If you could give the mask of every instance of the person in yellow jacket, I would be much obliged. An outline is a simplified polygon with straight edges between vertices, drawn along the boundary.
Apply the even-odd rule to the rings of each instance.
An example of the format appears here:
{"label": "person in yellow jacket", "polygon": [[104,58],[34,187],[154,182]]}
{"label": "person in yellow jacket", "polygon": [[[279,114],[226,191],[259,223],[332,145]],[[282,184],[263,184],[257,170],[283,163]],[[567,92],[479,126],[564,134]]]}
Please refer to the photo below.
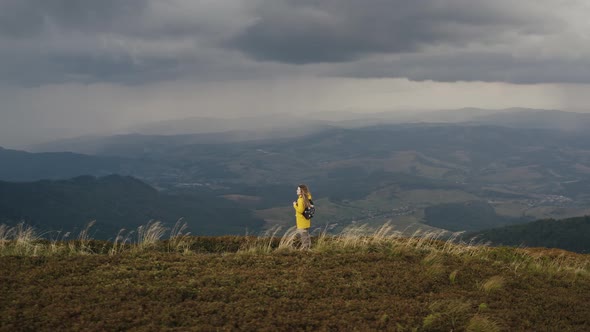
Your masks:
{"label": "person in yellow jacket", "polygon": [[297,187],[297,192],[298,199],[292,203],[295,210],[297,231],[301,239],[301,249],[310,249],[311,245],[311,240],[309,232],[309,229],[311,225],[311,220],[304,217],[303,213],[306,207],[310,207],[311,205],[310,201],[312,198],[311,194],[307,186],[302,184]]}

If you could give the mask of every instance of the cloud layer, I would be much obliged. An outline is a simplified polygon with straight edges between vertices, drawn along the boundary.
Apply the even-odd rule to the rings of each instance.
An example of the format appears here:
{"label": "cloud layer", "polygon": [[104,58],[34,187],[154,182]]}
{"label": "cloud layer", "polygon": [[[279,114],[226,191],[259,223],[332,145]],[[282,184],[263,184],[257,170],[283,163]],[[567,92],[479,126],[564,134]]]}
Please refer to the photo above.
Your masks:
{"label": "cloud layer", "polygon": [[235,46],[256,58],[293,63],[337,62],[354,60],[368,54],[383,53],[412,53],[424,51],[431,45],[444,45],[461,48],[475,42],[488,43],[498,43],[509,39],[505,32],[524,29],[530,33],[542,32],[547,21],[537,21],[538,17],[524,13],[519,13],[506,3],[474,1],[410,1],[373,0],[363,1],[350,0],[328,1],[273,0],[260,4],[258,20],[239,34],[234,41]]}
{"label": "cloud layer", "polygon": [[112,133],[138,123],[195,116],[217,116],[234,117],[282,112],[310,112],[317,110],[373,111],[470,107],[502,108],[511,106],[587,110],[590,99],[590,3],[586,0],[330,0],[0,0],[0,146],[18,146],[53,139],[93,133]]}
{"label": "cloud layer", "polygon": [[55,0],[5,0],[0,3],[0,82],[11,85],[36,85],[71,82],[110,82],[132,84],[176,79],[217,80],[280,76],[297,72],[322,76],[369,77],[397,77],[415,80],[455,81],[488,81],[518,83],[590,83],[590,26],[587,19],[590,8],[585,0],[556,1],[552,0],[493,1],[477,0],[228,0],[222,1],[158,0]]}

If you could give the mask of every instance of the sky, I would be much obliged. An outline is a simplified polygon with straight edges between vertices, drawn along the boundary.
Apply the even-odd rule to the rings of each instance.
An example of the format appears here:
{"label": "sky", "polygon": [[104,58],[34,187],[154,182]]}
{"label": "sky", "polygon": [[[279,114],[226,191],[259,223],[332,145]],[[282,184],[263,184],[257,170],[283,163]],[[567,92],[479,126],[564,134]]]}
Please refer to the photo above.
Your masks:
{"label": "sky", "polygon": [[53,139],[100,133],[114,133],[137,124],[190,117],[242,117],[277,113],[302,114],[322,111],[389,112],[447,109],[470,107],[497,109],[516,107],[554,109],[585,112],[590,109],[590,1],[583,0],[254,0],[0,0],[0,147],[20,147]]}

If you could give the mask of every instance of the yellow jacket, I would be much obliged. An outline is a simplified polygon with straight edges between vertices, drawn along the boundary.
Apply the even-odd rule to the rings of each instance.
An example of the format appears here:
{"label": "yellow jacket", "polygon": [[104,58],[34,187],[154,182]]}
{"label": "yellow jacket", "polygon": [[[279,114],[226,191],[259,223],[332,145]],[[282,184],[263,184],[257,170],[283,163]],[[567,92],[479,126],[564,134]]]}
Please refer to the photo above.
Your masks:
{"label": "yellow jacket", "polygon": [[[311,220],[306,219],[303,215],[305,208],[304,200],[302,195],[299,195],[297,202],[293,204],[294,210],[295,208],[296,221],[297,229],[303,229],[310,228],[311,224]],[[311,200],[313,196],[309,195],[308,194],[308,199]]]}

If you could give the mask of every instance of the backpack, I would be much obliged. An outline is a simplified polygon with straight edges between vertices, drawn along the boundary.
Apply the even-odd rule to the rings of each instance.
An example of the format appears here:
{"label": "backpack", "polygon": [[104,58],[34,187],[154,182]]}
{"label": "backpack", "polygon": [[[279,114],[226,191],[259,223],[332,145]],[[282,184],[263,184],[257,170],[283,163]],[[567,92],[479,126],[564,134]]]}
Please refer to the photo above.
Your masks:
{"label": "backpack", "polygon": [[315,208],[312,200],[310,200],[310,206],[305,208],[305,209],[302,214],[303,214],[304,217],[309,220],[309,219],[313,218],[313,217],[315,213]]}

